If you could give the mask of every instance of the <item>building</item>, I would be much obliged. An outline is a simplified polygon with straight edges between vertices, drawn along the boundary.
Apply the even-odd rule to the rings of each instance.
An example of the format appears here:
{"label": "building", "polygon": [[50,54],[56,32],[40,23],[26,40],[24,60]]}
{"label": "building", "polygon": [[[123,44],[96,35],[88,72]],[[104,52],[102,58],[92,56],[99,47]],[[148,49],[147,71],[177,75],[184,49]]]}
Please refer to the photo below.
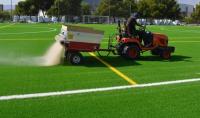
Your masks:
{"label": "building", "polygon": [[3,4],[0,4],[0,11],[3,11]]}
{"label": "building", "polygon": [[193,5],[185,4],[180,3],[179,5],[181,10],[181,14],[184,16],[186,16],[190,17],[191,15],[194,11],[194,6]]}

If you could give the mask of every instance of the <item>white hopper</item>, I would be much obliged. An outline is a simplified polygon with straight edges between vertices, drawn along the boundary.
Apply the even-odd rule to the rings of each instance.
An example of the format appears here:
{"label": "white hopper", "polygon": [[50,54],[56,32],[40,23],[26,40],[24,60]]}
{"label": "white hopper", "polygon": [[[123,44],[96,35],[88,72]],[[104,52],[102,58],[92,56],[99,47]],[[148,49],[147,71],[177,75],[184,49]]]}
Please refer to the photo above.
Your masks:
{"label": "white hopper", "polygon": [[65,26],[63,25],[61,29],[61,30],[60,34],[56,36],[56,40],[58,40],[68,42],[74,42],[89,43],[100,44],[101,40],[102,42],[104,32],[103,31],[95,30],[91,28],[76,26],[70,26],[72,25]]}

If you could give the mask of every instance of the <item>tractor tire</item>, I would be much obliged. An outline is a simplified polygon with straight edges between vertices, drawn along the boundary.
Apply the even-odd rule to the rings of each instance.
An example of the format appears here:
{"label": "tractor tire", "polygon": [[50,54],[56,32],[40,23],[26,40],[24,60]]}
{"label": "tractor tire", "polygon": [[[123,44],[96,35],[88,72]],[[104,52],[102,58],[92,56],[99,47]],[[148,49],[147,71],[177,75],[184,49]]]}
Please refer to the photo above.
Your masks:
{"label": "tractor tire", "polygon": [[163,51],[160,56],[162,58],[167,60],[171,58],[171,52],[169,51]]}
{"label": "tractor tire", "polygon": [[130,45],[132,46],[126,46],[124,47],[125,57],[132,60],[138,59],[140,56],[140,51],[139,47],[135,45]]}
{"label": "tractor tire", "polygon": [[83,55],[82,57],[81,53],[77,52],[72,52],[74,53],[69,53],[67,57],[67,60],[73,65],[78,65],[83,63]]}

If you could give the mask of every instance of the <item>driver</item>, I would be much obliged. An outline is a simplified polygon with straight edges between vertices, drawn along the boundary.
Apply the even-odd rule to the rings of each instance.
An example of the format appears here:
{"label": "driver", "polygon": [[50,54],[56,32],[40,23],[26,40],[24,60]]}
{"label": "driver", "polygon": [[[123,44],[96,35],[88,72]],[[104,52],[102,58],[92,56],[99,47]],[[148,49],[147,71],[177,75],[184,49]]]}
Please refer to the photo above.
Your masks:
{"label": "driver", "polygon": [[126,31],[129,37],[132,37],[139,36],[140,39],[143,39],[145,46],[146,47],[152,46],[151,45],[151,40],[149,43],[148,39],[149,40],[147,37],[147,33],[145,31],[141,31],[136,29],[136,26],[138,26],[144,29],[145,27],[138,23],[137,20],[138,15],[139,14],[135,13],[131,15],[128,20],[126,26],[127,30],[126,28],[127,31]]}
{"label": "driver", "polygon": [[137,29],[136,31],[136,26],[143,27],[142,25],[137,22],[137,19],[138,15],[139,14],[135,13],[131,15],[128,20],[126,25],[127,29],[128,36],[130,37],[139,35],[139,31]]}

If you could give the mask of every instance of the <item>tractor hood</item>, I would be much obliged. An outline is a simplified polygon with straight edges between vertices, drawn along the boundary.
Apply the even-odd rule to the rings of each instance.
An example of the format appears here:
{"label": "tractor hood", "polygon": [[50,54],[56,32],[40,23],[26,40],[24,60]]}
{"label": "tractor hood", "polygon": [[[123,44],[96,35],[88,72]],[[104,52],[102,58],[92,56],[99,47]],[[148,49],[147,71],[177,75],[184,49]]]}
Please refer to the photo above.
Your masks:
{"label": "tractor hood", "polygon": [[168,44],[168,36],[167,36],[163,34],[157,33],[153,33],[153,37],[155,45],[154,43],[155,46],[156,44],[160,46],[167,46]]}
{"label": "tractor hood", "polygon": [[168,36],[164,35],[166,34],[157,33],[153,33],[154,38],[165,39],[163,40],[168,40]]}

